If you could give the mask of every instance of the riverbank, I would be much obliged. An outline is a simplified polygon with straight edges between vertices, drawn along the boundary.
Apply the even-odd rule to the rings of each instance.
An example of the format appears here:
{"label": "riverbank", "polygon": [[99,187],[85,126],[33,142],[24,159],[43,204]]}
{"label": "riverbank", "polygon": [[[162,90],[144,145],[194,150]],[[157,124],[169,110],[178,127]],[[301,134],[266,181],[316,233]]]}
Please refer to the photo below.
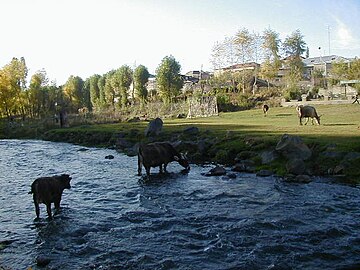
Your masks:
{"label": "riverbank", "polygon": [[[199,164],[207,162],[235,167],[239,170],[258,172],[265,171],[282,176],[290,176],[294,174],[287,165],[288,158],[277,151],[276,147],[283,135],[298,136],[301,140],[311,151],[311,156],[304,160],[305,169],[300,173],[307,175],[329,175],[339,177],[347,181],[360,183],[360,172],[357,167],[360,161],[360,107],[356,104],[348,104],[344,105],[320,105],[316,107],[318,112],[322,116],[320,126],[310,124],[301,126],[294,108],[272,107],[265,118],[261,109],[227,113],[222,113],[217,117],[189,119],[163,119],[164,124],[161,133],[155,137],[146,138],[144,133],[149,121],[133,121],[117,123],[79,126],[61,129],[52,129],[45,131],[36,130],[36,138],[54,141],[68,142],[88,146],[114,148],[129,155],[135,155],[138,142],[161,141],[171,141],[180,151],[187,152],[191,162]],[[23,131],[17,126],[17,131],[12,133],[12,137],[21,138],[23,133],[29,138],[29,131]]]}

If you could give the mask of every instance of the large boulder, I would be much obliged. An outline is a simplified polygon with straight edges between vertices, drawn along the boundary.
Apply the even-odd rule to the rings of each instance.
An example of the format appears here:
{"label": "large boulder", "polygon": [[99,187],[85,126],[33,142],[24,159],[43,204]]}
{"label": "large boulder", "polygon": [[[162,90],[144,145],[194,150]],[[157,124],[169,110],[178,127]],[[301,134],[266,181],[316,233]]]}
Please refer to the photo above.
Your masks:
{"label": "large boulder", "polygon": [[215,166],[217,167],[212,168],[209,172],[204,174],[206,176],[219,176],[226,175],[226,169],[224,167],[220,166]]}
{"label": "large boulder", "polygon": [[161,131],[163,126],[163,122],[160,118],[156,118],[156,119],[150,121],[146,129],[145,130],[145,135],[146,137],[155,136],[159,135]]}
{"label": "large boulder", "polygon": [[269,164],[278,158],[279,156],[278,152],[277,152],[273,150],[267,150],[262,152],[261,152],[260,156],[261,158],[262,164]]}
{"label": "large boulder", "polygon": [[199,133],[199,129],[197,127],[191,126],[193,127],[189,127],[183,130],[183,134],[188,135],[198,135]]}
{"label": "large boulder", "polygon": [[302,139],[298,136],[294,136],[286,134],[284,134],[276,146],[276,151],[280,152],[285,158],[290,159],[295,159],[306,160],[310,158],[312,154],[312,152],[307,145],[303,143]]}
{"label": "large boulder", "polygon": [[252,160],[241,160],[243,161],[239,161],[232,167],[232,171],[241,172],[253,173],[255,170],[255,162]]}
{"label": "large boulder", "polygon": [[304,173],[306,169],[306,167],[304,161],[301,159],[296,158],[294,159],[290,159],[286,164],[286,168],[288,173],[296,175],[300,175]]}

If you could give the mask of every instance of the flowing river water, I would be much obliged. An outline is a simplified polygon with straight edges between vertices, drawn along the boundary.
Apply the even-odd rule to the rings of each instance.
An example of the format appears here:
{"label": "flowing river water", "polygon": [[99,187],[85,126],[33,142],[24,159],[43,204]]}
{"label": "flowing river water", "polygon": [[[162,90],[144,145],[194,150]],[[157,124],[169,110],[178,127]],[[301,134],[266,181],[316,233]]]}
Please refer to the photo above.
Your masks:
{"label": "flowing river water", "polygon": [[[87,148],[70,144],[31,140],[0,140],[0,254],[0,265],[6,269],[41,269],[36,263],[36,258],[43,257],[51,260],[46,269],[360,269],[360,187],[334,183],[330,180],[318,178],[308,184],[291,184],[274,177],[261,178],[251,174],[238,174],[234,180],[224,177],[205,177],[201,173],[209,171],[210,167],[193,166],[188,174],[180,174],[182,167],[172,162],[168,167],[169,174],[158,175],[158,169],[152,169],[152,181],[144,182],[137,174],[137,157],[128,157],[110,149]],[[29,193],[31,183],[38,177],[66,173],[72,176],[72,189],[64,191],[61,210],[50,222],[46,217],[45,205],[41,205],[41,219],[36,221],[32,197]],[[115,159],[104,159],[108,155],[113,155]]]}

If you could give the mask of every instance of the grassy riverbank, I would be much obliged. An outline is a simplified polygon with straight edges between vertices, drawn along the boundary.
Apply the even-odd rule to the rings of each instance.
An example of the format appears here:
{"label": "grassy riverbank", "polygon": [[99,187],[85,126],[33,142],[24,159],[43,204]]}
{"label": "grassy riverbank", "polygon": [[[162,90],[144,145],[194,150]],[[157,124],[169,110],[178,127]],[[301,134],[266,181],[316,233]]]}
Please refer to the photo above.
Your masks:
{"label": "grassy riverbank", "polygon": [[[283,107],[270,108],[268,116],[264,117],[262,110],[258,109],[228,113],[222,113],[217,117],[189,119],[164,119],[163,133],[155,140],[187,141],[182,150],[190,151],[190,156],[193,162],[209,161],[231,165],[236,158],[253,158],[257,163],[257,169],[271,169],[280,174],[284,173],[283,165],[284,161],[275,162],[271,165],[260,164],[258,159],[250,153],[258,152],[275,147],[280,138],[284,134],[299,135],[308,146],[316,152],[311,162],[320,162],[324,166],[320,166],[322,174],[340,162],[338,159],[319,157],[318,153],[330,148],[336,152],[360,152],[360,106],[356,104],[349,104],[345,105],[327,105],[317,106],[317,110],[321,117],[321,125],[311,125],[311,119],[307,125],[300,126],[298,118],[294,107],[287,108]],[[113,147],[118,141],[120,137],[130,144],[148,140],[144,135],[144,131],[149,122],[142,121],[140,122],[127,122],[80,126],[61,129],[51,129],[44,133],[37,131],[35,137],[55,141],[64,141],[89,146]],[[359,160],[347,162],[346,175],[349,175],[358,181],[360,173],[356,165]],[[200,153],[193,150],[194,143],[201,141],[211,147]],[[195,134],[187,134],[182,131],[189,127],[197,127],[200,131]],[[11,136],[32,133],[24,131],[19,130]]]}
{"label": "grassy riverbank", "polygon": [[[299,121],[294,108],[282,108],[284,107],[271,108],[267,117],[264,117],[262,111],[258,109],[237,112],[223,113],[216,117],[189,119],[165,119],[164,124],[162,137],[166,137],[173,133],[177,133],[189,127],[195,126],[199,128],[202,134],[225,139],[228,137],[230,132],[232,138],[260,138],[267,142],[276,143],[281,135],[286,133],[300,136],[307,143],[317,143],[321,145],[336,144],[338,151],[360,151],[360,105],[350,105],[336,105],[318,106],[317,109],[321,117],[321,125],[312,125],[310,120],[307,125],[300,126]],[[67,134],[83,133],[87,135],[102,134],[103,139],[99,136],[98,141],[92,142],[96,145],[101,145],[110,146],[112,134],[122,131],[139,130],[140,132],[136,138],[128,138],[131,139],[144,139],[143,132],[149,122],[144,121],[142,122],[130,122],[81,126],[63,129],[52,130],[51,133],[59,135],[59,139]],[[88,142],[91,143],[91,137]],[[97,136],[93,136],[95,140]],[[108,138],[110,142],[106,142]]]}

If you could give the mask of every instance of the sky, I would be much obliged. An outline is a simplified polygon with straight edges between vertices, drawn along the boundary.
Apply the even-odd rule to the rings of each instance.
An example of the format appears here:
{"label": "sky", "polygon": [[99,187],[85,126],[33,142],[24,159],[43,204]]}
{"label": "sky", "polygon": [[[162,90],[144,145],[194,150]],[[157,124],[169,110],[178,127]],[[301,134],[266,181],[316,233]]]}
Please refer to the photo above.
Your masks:
{"label": "sky", "polygon": [[125,64],[133,68],[141,64],[147,67],[150,73],[154,74],[162,59],[166,56],[172,55],[180,64],[182,73],[194,70],[212,71],[213,67],[210,62],[211,54],[214,44],[234,35],[239,29],[246,28],[251,32],[261,33],[268,28],[278,32],[282,41],[295,30],[300,30],[310,51],[310,58],[332,54],[348,57],[360,57],[360,0],[188,0],[0,0],[0,68],[9,63],[13,57],[24,57],[29,70],[28,81],[36,71],[45,70],[50,81],[54,81],[58,85],[64,84],[71,75],[85,79],[95,74],[104,74]]}

